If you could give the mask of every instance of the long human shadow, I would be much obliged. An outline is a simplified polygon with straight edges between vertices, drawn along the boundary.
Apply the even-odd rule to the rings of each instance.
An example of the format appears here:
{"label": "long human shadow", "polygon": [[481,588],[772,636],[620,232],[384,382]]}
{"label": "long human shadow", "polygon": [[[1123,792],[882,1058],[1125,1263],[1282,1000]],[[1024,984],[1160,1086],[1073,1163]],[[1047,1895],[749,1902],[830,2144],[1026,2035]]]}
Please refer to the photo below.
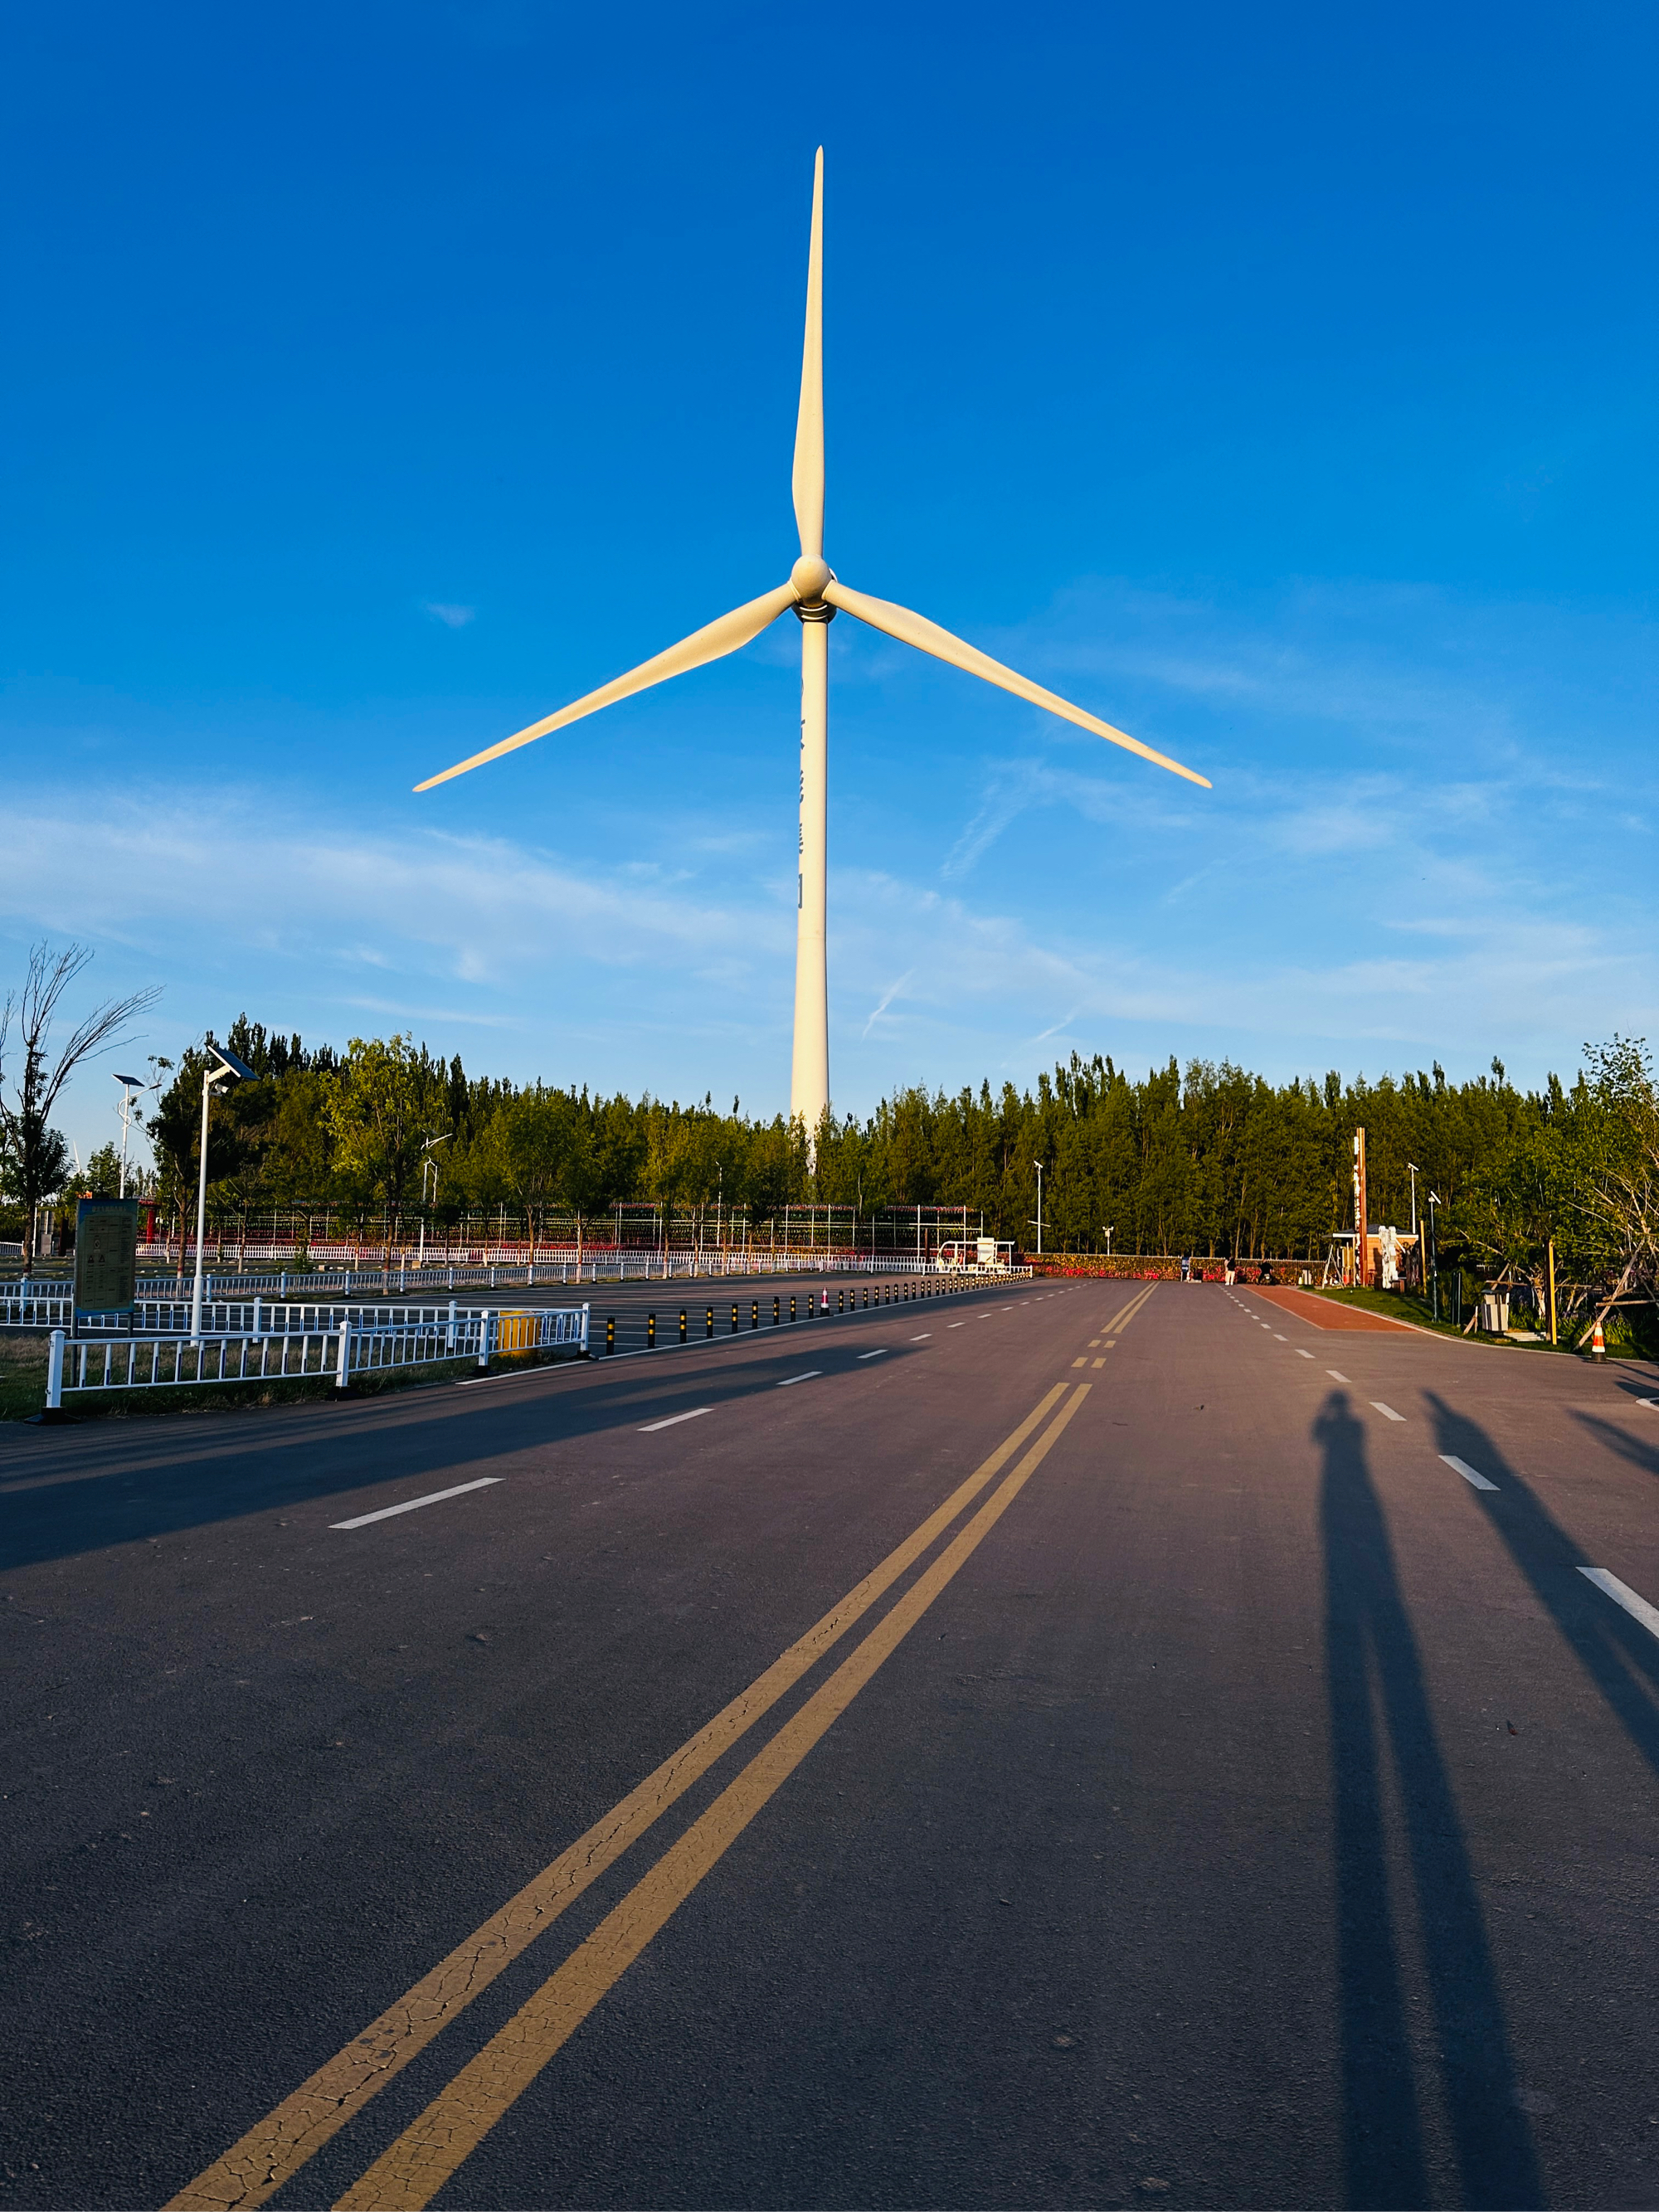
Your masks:
{"label": "long human shadow", "polygon": [[[288,1510],[398,1481],[411,1485],[471,1474],[532,1446],[580,1441],[699,1406],[721,1407],[769,1393],[783,1376],[824,1360],[829,1382],[854,1365],[854,1342],[814,1324],[747,1340],[757,1357],[715,1364],[675,1357],[592,1364],[568,1391],[550,1395],[528,1379],[500,1379],[474,1389],[391,1395],[360,1406],[368,1421],[341,1420],[342,1408],[316,1406],[290,1425],[262,1426],[258,1413],[240,1415],[206,1443],[190,1419],[169,1424],[171,1441],[146,1421],[92,1424],[63,1451],[51,1448],[0,1477],[0,1571],[191,1531],[273,1510]],[[914,1346],[891,1345],[883,1365],[915,1357]]]}
{"label": "long human shadow", "polygon": [[1366,1462],[1364,1430],[1343,1390],[1328,1396],[1312,1430],[1323,1456],[1321,1509],[1327,1595],[1327,1681],[1332,1740],[1346,2203],[1366,2208],[1426,2204],[1431,2193],[1395,1914],[1390,1902],[1382,1768],[1391,1758],[1401,1805],[1442,2067],[1442,2087],[1467,2204],[1493,2207],[1536,2206],[1544,2200],[1530,2130],[1518,2105],[1508,2030],[1459,1812],[1434,1727],[1420,1655],[1400,1585],[1387,1525]]}
{"label": "long human shadow", "polygon": [[1476,1493],[1478,1503],[1607,1705],[1654,1773],[1659,1774],[1659,1642],[1577,1571],[1583,1565],[1607,1566],[1605,1559],[1592,1559],[1556,1522],[1484,1428],[1431,1391],[1425,1392],[1435,1423],[1437,1449],[1463,1458],[1498,1485],[1496,1490]]}
{"label": "long human shadow", "polygon": [[1572,1417],[1607,1449],[1647,1474],[1659,1476],[1659,1439],[1651,1444],[1630,1436],[1598,1415],[1575,1411]]}

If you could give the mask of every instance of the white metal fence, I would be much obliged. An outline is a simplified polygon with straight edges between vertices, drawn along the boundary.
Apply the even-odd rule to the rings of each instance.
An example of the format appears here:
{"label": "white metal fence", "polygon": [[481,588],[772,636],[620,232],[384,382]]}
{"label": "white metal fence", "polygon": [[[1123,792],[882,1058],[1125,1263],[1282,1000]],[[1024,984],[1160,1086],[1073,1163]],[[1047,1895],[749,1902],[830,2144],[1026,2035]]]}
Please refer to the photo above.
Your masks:
{"label": "white metal fence", "polygon": [[482,1312],[367,1324],[349,1316],[328,1325],[255,1334],[204,1335],[198,1340],[179,1335],[116,1335],[71,1338],[60,1328],[51,1334],[46,1402],[49,1411],[61,1410],[65,1394],[332,1376],[342,1390],[359,1374],[465,1359],[487,1369],[493,1354],[562,1349],[585,1353],[588,1346],[589,1307]]}
{"label": "white metal fence", "polygon": [[[289,1311],[315,1317],[308,1326],[374,1310],[361,1300],[378,1291],[381,1302],[457,1288],[494,1289],[633,1280],[713,1279],[787,1274],[883,1276],[941,1273],[1000,1279],[1030,1278],[1030,1267],[984,1269],[973,1266],[944,1268],[935,1256],[871,1259],[823,1252],[787,1255],[625,1255],[602,1273],[586,1261],[581,1273],[538,1266],[388,1269],[334,1273],[205,1276],[204,1326],[209,1314]],[[65,1278],[0,1282],[0,1328],[50,1328],[74,1327],[71,1284]],[[159,1334],[189,1326],[190,1278],[153,1277],[140,1279],[134,1328]],[[81,1330],[127,1332],[125,1317],[82,1316]],[[260,1326],[251,1321],[214,1322],[215,1330]]]}
{"label": "white metal fence", "polygon": [[[345,1298],[270,1298],[258,1296],[205,1298],[202,1311],[202,1334],[213,1335],[276,1334],[337,1328],[349,1320],[362,1328],[386,1328],[467,1320],[504,1310],[473,1303],[360,1301]],[[0,1287],[0,1326],[43,1330],[59,1327],[78,1336],[169,1335],[190,1332],[191,1308],[189,1297],[139,1298],[135,1302],[131,1328],[125,1315],[82,1313],[76,1321],[67,1287],[37,1284]]]}

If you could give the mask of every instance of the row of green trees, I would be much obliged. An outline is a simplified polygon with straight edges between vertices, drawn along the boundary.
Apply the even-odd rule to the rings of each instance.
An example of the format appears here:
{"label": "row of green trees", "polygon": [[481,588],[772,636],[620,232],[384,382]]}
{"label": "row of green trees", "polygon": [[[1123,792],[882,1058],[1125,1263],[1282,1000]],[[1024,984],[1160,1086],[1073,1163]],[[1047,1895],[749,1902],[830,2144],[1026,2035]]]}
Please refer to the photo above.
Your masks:
{"label": "row of green trees", "polygon": [[[1623,1038],[1587,1051],[1577,1077],[1522,1092],[1495,1059],[1487,1075],[1452,1085],[1441,1069],[1346,1083],[1336,1072],[1276,1085],[1225,1062],[1175,1062],[1133,1078],[1107,1057],[1072,1057],[1028,1090],[900,1091],[867,1116],[827,1117],[817,1131],[714,1108],[475,1076],[404,1036],[353,1039],[344,1054],[269,1031],[242,1016],[225,1041],[255,1073],[215,1104],[208,1159],[210,1211],[219,1221],[267,1208],[316,1208],[389,1223],[393,1236],[419,1212],[437,1224],[506,1207],[534,1234],[572,1216],[592,1220],[623,1201],[726,1207],[762,1230],[787,1207],[830,1204],[869,1218],[890,1206],[966,1207],[971,1224],[1025,1248],[1034,1243],[1041,1165],[1044,1246],[1053,1252],[1101,1249],[1321,1260],[1333,1231],[1351,1227],[1352,1134],[1366,1128],[1371,1218],[1405,1226],[1434,1199],[1446,1258],[1540,1284],[1552,1240],[1568,1308],[1652,1298],[1659,1288],[1659,1102],[1645,1046]],[[46,1049],[52,1009],[88,955],[34,950],[13,1033],[15,1089],[0,1079],[0,1205],[27,1222],[52,1192],[114,1190],[119,1167],[112,1145],[76,1169],[48,1118],[61,1083],[154,994],[100,1007],[59,1054]],[[195,1202],[204,1052],[152,1061],[157,1087],[143,1126],[155,1158],[148,1188],[180,1219]],[[422,1191],[427,1160],[437,1176],[430,1203]]]}
{"label": "row of green trees", "polygon": [[[1624,1040],[1589,1050],[1574,1082],[1522,1092],[1498,1060],[1480,1079],[1452,1085],[1439,1066],[1401,1079],[1267,1081],[1226,1063],[1169,1064],[1133,1078],[1107,1057],[1073,1057],[1028,1091],[898,1091],[868,1117],[827,1118],[817,1132],[730,1110],[477,1077],[403,1036],[353,1040],[343,1055],[240,1018],[226,1041],[256,1072],[215,1107],[208,1170],[216,1216],[268,1206],[325,1207],[408,1222],[422,1208],[422,1158],[437,1168],[433,1221],[505,1206],[533,1231],[558,1218],[599,1216],[623,1200],[744,1209],[763,1224],[787,1207],[830,1203],[870,1215],[892,1206],[964,1206],[998,1237],[1034,1244],[1040,1162],[1046,1249],[1130,1251],[1322,1259],[1332,1231],[1352,1226],[1352,1134],[1365,1127],[1372,1218],[1406,1227],[1434,1195],[1445,1251],[1540,1281],[1546,1243],[1554,1238],[1561,1280],[1591,1293],[1651,1294],[1659,1133],[1652,1071],[1644,1047]],[[180,1210],[194,1201],[203,1054],[159,1065],[167,1085],[148,1121],[161,1200]]]}

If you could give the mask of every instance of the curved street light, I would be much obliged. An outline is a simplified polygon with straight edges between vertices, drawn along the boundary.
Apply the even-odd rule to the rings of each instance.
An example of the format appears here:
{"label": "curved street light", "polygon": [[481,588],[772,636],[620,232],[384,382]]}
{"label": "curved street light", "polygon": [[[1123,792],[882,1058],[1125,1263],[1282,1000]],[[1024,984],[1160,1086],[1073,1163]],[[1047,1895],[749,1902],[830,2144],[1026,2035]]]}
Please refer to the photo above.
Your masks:
{"label": "curved street light", "polygon": [[210,1099],[218,1085],[238,1080],[256,1080],[254,1071],[232,1052],[217,1045],[209,1044],[210,1062],[204,1073],[195,1265],[191,1317],[191,1342],[199,1345],[201,1339],[206,1188]]}

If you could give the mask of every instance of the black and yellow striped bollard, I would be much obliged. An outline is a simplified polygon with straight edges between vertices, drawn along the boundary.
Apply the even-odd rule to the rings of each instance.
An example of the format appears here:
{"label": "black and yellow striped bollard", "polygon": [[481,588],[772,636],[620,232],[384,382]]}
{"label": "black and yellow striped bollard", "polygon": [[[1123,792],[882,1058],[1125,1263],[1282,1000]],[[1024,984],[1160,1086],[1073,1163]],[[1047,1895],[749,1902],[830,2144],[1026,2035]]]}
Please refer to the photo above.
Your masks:
{"label": "black and yellow striped bollard", "polygon": [[714,1310],[711,1304],[706,1310],[706,1339],[712,1340],[714,1334]]}
{"label": "black and yellow striped bollard", "polygon": [[614,1316],[608,1316],[606,1322],[605,1351],[607,1356],[614,1355],[616,1348],[616,1323]]}
{"label": "black and yellow striped bollard", "polygon": [[679,1313],[679,1341],[683,1345],[688,1341],[687,1317],[687,1309],[680,1309]]}
{"label": "black and yellow striped bollard", "polygon": [[656,1330],[656,1316],[654,1311],[647,1313],[647,1350],[655,1349]]}

